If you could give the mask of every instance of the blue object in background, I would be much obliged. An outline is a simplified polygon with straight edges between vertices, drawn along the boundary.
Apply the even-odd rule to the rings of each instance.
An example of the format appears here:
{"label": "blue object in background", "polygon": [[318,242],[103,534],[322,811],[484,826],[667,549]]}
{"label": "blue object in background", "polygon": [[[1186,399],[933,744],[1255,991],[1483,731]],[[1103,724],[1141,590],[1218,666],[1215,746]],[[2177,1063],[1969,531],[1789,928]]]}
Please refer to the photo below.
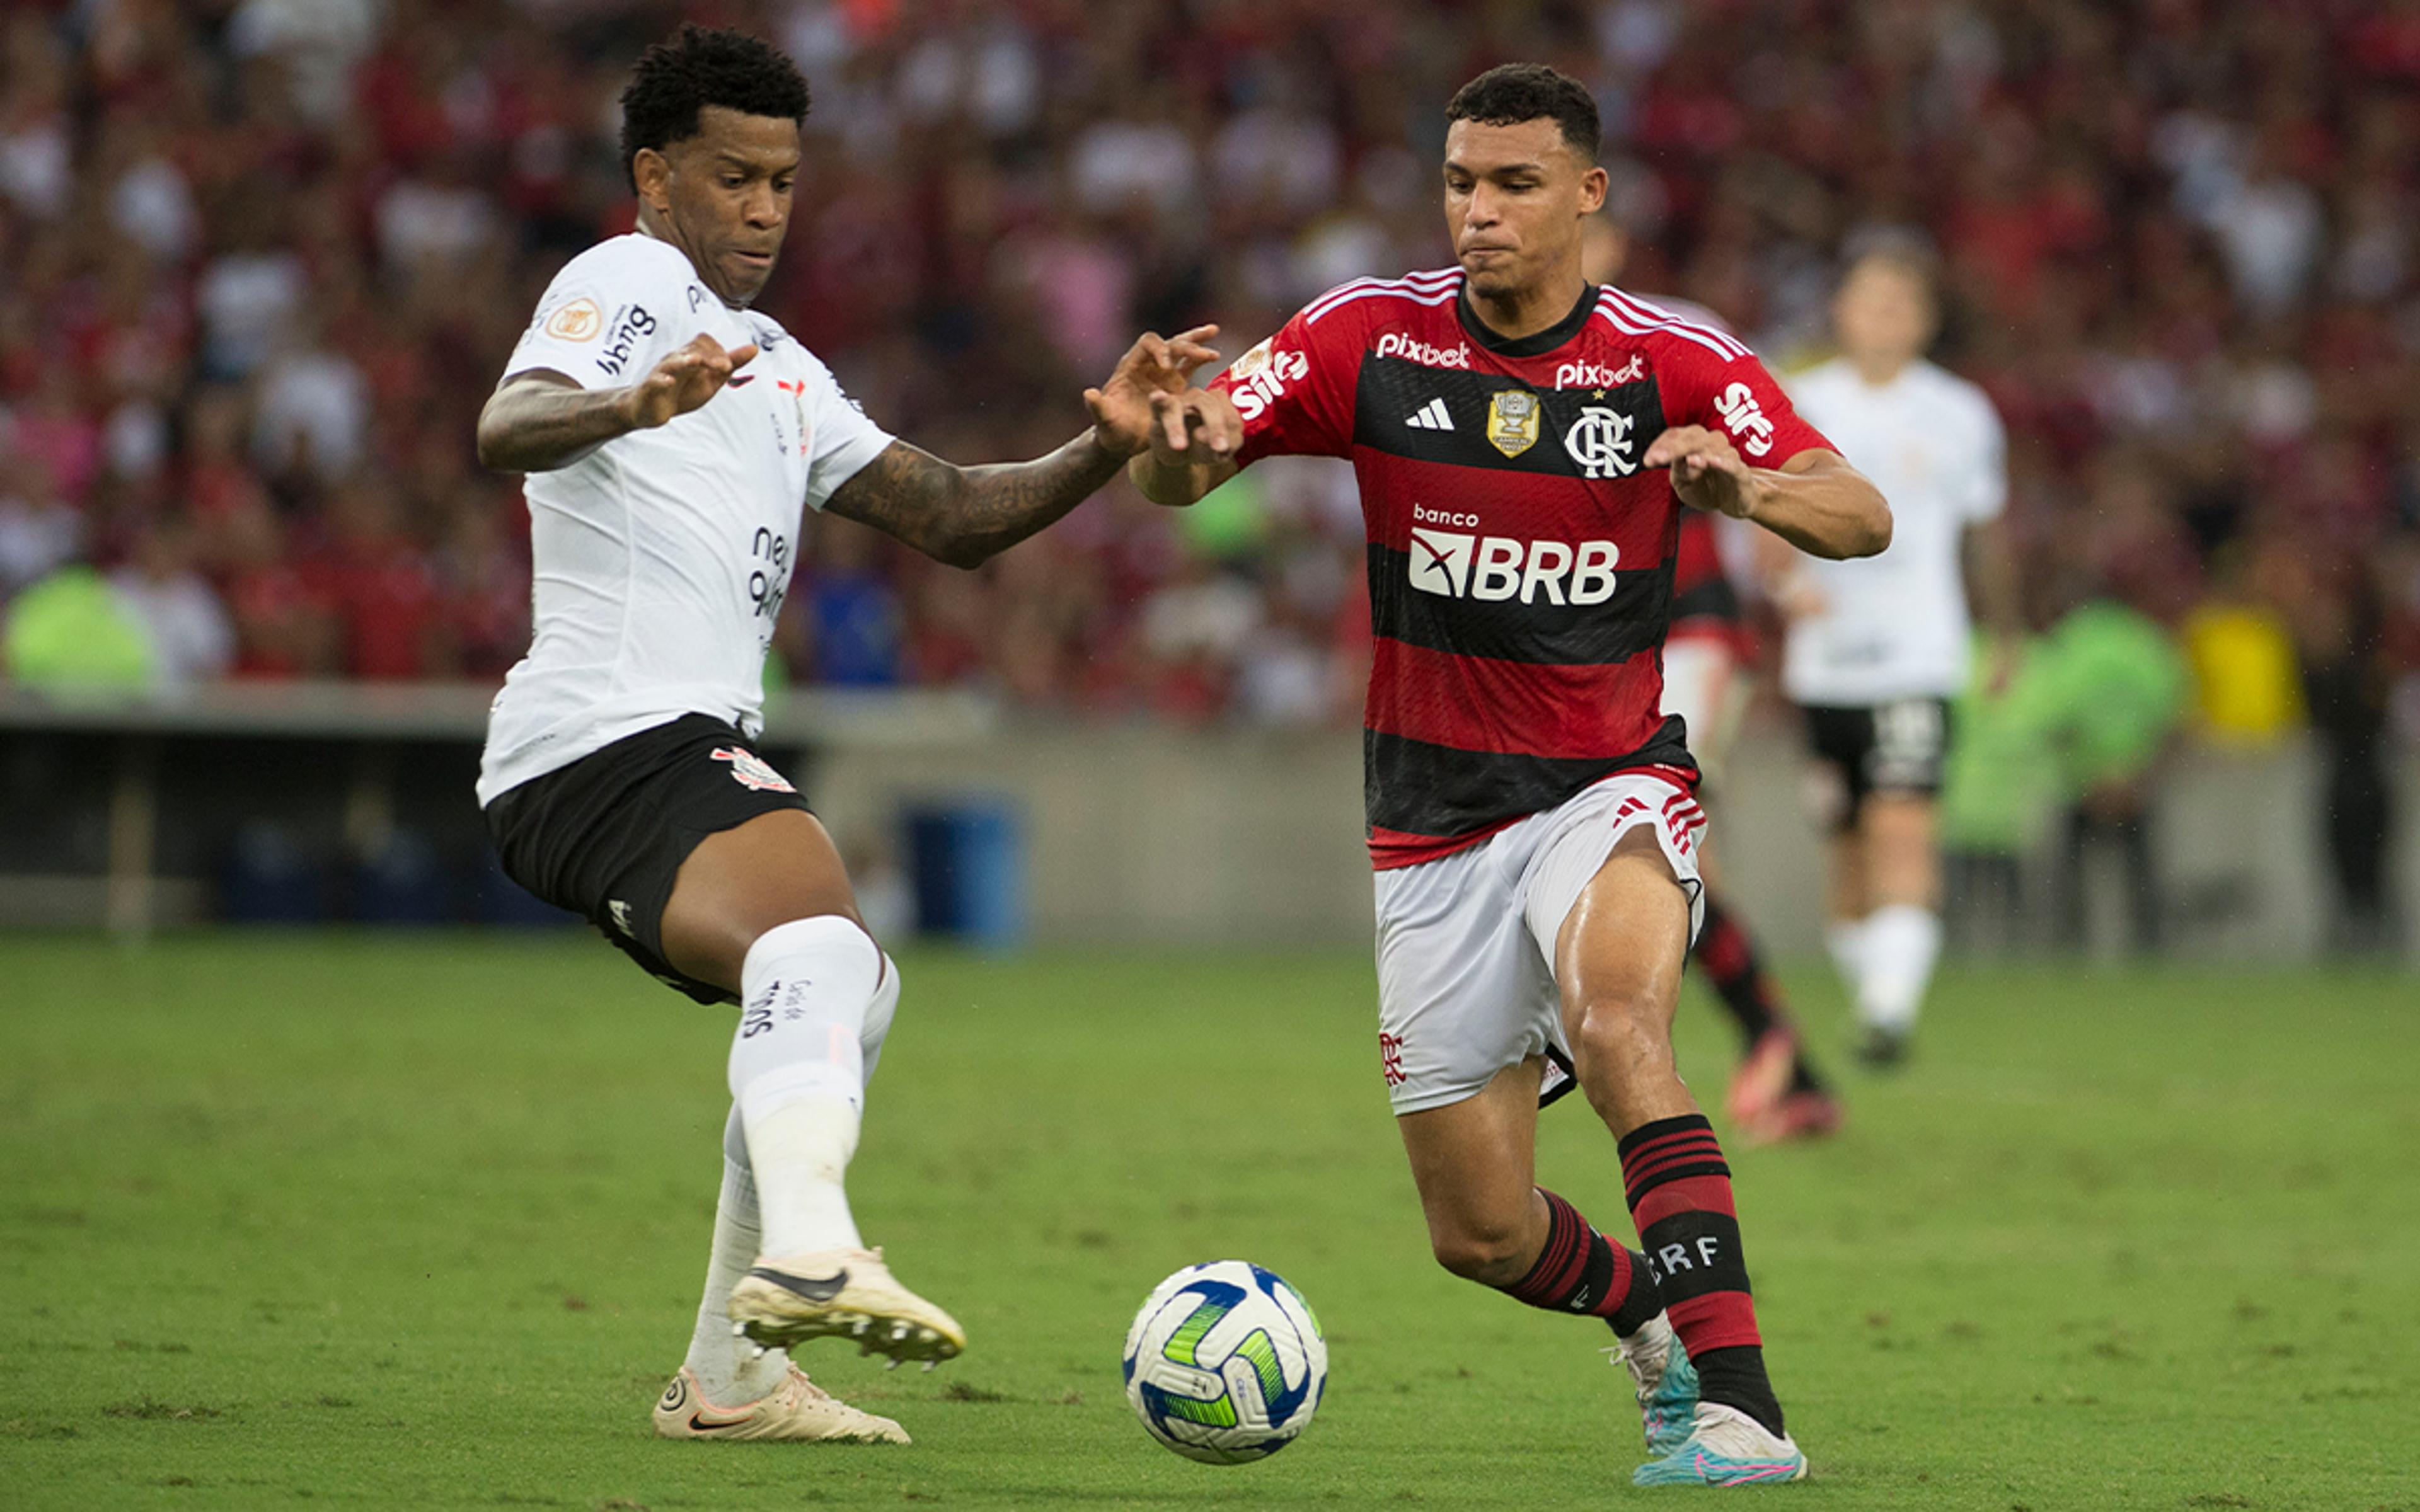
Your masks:
{"label": "blue object in background", "polygon": [[1024,830],[1020,814],[1005,798],[966,798],[947,804],[911,810],[907,816],[910,867],[920,933],[946,936],[987,950],[1010,950],[1024,945],[1028,929]]}
{"label": "blue object in background", "polygon": [[817,683],[845,687],[888,687],[900,683],[905,623],[896,594],[887,581],[869,571],[821,578],[811,585],[808,609],[814,629],[814,676]]}
{"label": "blue object in background", "polygon": [[434,845],[424,836],[399,828],[377,853],[356,862],[352,872],[353,916],[359,922],[385,925],[434,925],[452,921],[452,882]]}
{"label": "blue object in background", "polygon": [[288,833],[275,825],[257,823],[245,825],[236,835],[220,874],[220,903],[224,918],[235,923],[318,923],[328,918],[326,872]]}

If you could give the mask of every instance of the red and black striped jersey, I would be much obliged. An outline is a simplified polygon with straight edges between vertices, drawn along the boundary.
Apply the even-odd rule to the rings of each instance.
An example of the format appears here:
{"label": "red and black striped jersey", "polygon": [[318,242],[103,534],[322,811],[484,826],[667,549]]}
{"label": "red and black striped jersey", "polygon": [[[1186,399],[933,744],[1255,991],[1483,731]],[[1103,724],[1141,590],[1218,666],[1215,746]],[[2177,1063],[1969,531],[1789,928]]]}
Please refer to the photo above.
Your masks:
{"label": "red and black striped jersey", "polygon": [[1668,621],[1681,507],[1665,471],[1641,471],[1638,458],[1666,427],[1691,424],[1724,430],[1752,465],[1773,467],[1828,441],[1797,416],[1781,389],[1744,344],[1610,287],[1590,287],[1561,323],[1527,338],[1508,341],[1483,327],[1463,299],[1460,269],[1345,284],[1314,301],[1214,381],[1233,397],[1246,424],[1242,461],[1288,453],[1350,457],[1363,503],[1375,649],[1365,715],[1365,809],[1373,864],[1382,871],[1447,856],[1619,770],[1652,767],[1694,777],[1680,721],[1661,716],[1661,646]]}

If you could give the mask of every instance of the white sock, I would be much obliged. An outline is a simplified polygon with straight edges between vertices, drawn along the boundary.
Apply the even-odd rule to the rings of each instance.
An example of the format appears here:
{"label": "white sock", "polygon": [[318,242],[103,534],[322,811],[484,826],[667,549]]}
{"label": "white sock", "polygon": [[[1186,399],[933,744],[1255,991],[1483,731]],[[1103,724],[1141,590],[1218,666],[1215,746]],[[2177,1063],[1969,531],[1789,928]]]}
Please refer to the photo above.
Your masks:
{"label": "white sock", "polygon": [[717,1407],[735,1408],[761,1399],[781,1384],[789,1364],[786,1353],[777,1348],[758,1354],[753,1344],[735,1336],[727,1309],[730,1293],[757,1257],[760,1242],[758,1201],[750,1167],[741,1119],[735,1103],[725,1128],[722,1186],[717,1209],[709,1267],[686,1362],[706,1401]]}
{"label": "white sock", "polygon": [[1904,1035],[1914,1028],[1940,952],[1942,933],[1940,918],[1935,911],[1911,904],[1892,904],[1877,909],[1867,921],[1864,944],[1865,980],[1858,1000],[1859,1018],[1868,1025]]}
{"label": "white sock", "polygon": [[829,916],[783,923],[756,939],[742,965],[742,1017],[730,1052],[729,1082],[740,1111],[760,1210],[764,1255],[776,1257],[803,1252],[863,1246],[846,1202],[843,1179],[858,1140],[866,1058],[861,1040],[884,969],[884,956],[861,929],[849,920]]}
{"label": "white sock", "polygon": [[900,1000],[901,985],[897,964],[885,953],[881,959],[880,980],[867,1011],[864,1026],[861,1033],[861,1047],[862,1058],[862,1083],[868,1089],[879,1058],[881,1048],[893,1020]]}
{"label": "white sock", "polygon": [[1865,949],[1869,918],[1836,919],[1827,922],[1824,938],[1827,949],[1845,991],[1853,1002],[1860,1000],[1863,995],[1866,971]]}

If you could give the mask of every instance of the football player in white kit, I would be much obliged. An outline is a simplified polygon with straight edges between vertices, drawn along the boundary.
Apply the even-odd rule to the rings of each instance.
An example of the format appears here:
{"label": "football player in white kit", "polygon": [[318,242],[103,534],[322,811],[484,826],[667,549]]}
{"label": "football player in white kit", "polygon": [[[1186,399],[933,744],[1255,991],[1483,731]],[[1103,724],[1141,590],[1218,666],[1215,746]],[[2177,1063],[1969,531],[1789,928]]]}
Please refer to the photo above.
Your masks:
{"label": "football player in white kit", "polygon": [[1841,355],[1790,382],[1792,400],[1890,500],[1898,531],[1886,553],[1860,561],[1823,561],[1780,549],[1773,594],[1788,618],[1783,689],[1805,711],[1815,761],[1838,782],[1839,804],[1831,851],[1827,945],[1857,1010],[1860,1057],[1876,1066],[1896,1063],[1913,1032],[1940,950],[1940,866],[1935,825],[1950,700],[1967,685],[1972,636],[1964,577],[1971,570],[1996,640],[1988,679],[1996,687],[2011,668],[2022,618],[2016,574],[2000,523],[2007,494],[2004,429],[1987,396],[1977,386],[1923,359],[1939,325],[1931,262],[1920,249],[1889,243],[1853,258],[1833,309]]}
{"label": "football player in white kit", "polygon": [[507,872],[540,896],[583,914],[644,967],[699,1000],[742,1004],[727,1066],[733,1102],[709,1273],[689,1354],[654,1412],[666,1437],[907,1440],[897,1424],[840,1404],[809,1382],[785,1351],[819,1335],[855,1339],[868,1351],[934,1363],[959,1353],[966,1335],[950,1315],[902,1286],[857,1231],[842,1180],[858,1138],[862,1095],[900,995],[896,967],[865,932],[834,845],[789,782],[757,753],[763,660],[791,574],[804,508],[824,509],[881,530],[942,561],[969,566],[1057,520],[1146,449],[1191,368],[1214,358],[1207,327],[1168,342],[1146,335],[1086,399],[1095,424],[1057,452],[1027,463],[960,469],[890,438],[844,395],[824,365],[750,303],[769,277],[790,214],[808,87],[786,57],[744,34],[690,26],[640,59],[623,97],[622,158],[638,198],[637,229],[572,258],[547,290],[477,427],[483,464],[529,475],[536,632],[494,705],[477,794]]}

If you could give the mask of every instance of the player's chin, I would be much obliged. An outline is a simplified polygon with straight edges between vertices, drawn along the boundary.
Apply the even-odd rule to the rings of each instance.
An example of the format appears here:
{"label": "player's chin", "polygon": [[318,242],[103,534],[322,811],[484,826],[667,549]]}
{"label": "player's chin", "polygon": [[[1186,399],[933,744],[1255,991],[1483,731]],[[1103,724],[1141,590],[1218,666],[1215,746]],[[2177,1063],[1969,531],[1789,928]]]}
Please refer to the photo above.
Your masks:
{"label": "player's chin", "polygon": [[1478,297],[1490,298],[1511,294],[1522,287],[1522,280],[1508,259],[1497,257],[1478,258],[1466,256],[1463,262],[1466,285],[1471,294]]}
{"label": "player's chin", "polygon": [[775,265],[774,258],[735,252],[725,255],[721,260],[725,285],[723,295],[737,304],[750,303],[769,281]]}

